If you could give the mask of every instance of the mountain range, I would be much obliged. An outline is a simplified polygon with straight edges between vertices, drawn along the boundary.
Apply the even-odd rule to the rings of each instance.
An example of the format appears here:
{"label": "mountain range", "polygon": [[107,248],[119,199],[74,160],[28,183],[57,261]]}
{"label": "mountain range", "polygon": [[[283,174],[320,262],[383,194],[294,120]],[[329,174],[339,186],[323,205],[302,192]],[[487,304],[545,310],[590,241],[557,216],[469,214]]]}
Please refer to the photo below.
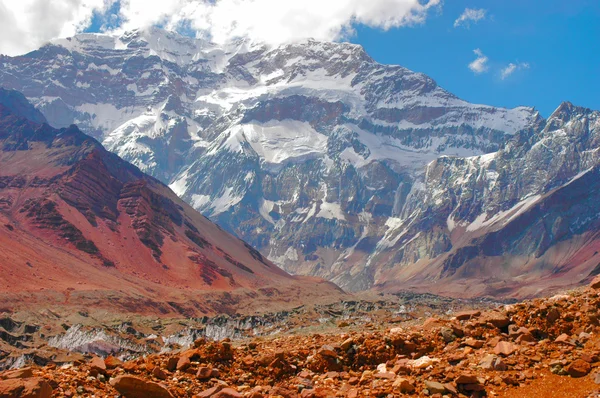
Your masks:
{"label": "mountain range", "polygon": [[358,44],[307,41],[273,47],[242,40],[222,46],[153,28],[116,35],[87,34],[56,40],[31,53],[16,57],[0,56],[0,85],[23,92],[52,126],[69,129],[73,123],[102,143],[106,148],[167,185],[185,201],[225,229],[253,245],[267,258],[291,273],[325,277],[347,290],[377,289],[387,291],[411,289],[460,296],[533,296],[546,289],[576,285],[600,272],[597,250],[597,193],[599,113],[563,102],[547,120],[531,107],[508,109],[468,103],[440,87],[431,78],[399,66],[377,64]]}
{"label": "mountain range", "polygon": [[315,278],[290,276],[270,262],[248,244],[222,230],[182,201],[166,186],[104,149],[97,141],[81,132],[76,126],[58,129],[50,127],[42,114],[29,103],[21,93],[0,88],[0,275],[1,310],[19,310],[33,305],[105,308],[112,311],[193,316],[218,313],[253,312],[257,308],[278,308],[342,295],[333,284]]}

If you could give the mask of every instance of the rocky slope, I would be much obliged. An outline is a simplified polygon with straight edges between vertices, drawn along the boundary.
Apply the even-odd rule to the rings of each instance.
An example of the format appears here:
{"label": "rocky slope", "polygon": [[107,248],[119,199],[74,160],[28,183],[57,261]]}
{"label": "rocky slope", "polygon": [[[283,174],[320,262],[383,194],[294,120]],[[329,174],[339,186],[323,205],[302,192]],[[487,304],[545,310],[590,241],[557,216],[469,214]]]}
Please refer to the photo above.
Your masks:
{"label": "rocky slope", "polygon": [[414,189],[396,225],[387,234],[388,247],[380,245],[370,262],[393,262],[396,268],[386,270],[379,268],[371,274],[380,287],[394,289],[395,281],[402,281],[438,292],[478,295],[501,295],[506,293],[529,297],[549,288],[584,283],[599,272],[598,243],[598,193],[600,126],[600,113],[564,103],[545,121],[520,132],[498,152],[470,158],[442,157],[428,165],[423,184]]}
{"label": "rocky slope", "polygon": [[338,298],[342,293],[334,285],[315,278],[293,277],[276,267],[248,244],[225,232],[183,202],[167,187],[106,150],[96,141],[73,126],[57,130],[45,123],[43,116],[18,93],[0,89],[0,276],[1,309],[6,310],[31,306],[47,307],[104,308],[118,312],[192,315],[255,310],[256,306],[260,308],[292,307],[303,301]]}
{"label": "rocky slope", "polygon": [[[385,281],[377,276],[397,263],[380,255],[376,264],[369,257],[374,250],[390,244],[388,239],[414,203],[415,192],[424,183],[425,165],[443,155],[476,156],[496,151],[526,126],[540,122],[540,117],[532,108],[505,109],[467,103],[442,89],[431,78],[399,66],[380,65],[371,59],[360,46],[344,43],[305,42],[273,48],[242,41],[224,48],[157,29],[125,33],[119,37],[91,34],[56,41],[21,57],[1,57],[0,85],[22,90],[55,126],[60,127],[75,123],[94,134],[109,149],[166,183],[188,203],[259,249],[266,256],[293,273],[321,275],[351,289],[364,289]],[[448,250],[448,241],[431,241],[432,249],[419,253],[418,258],[432,257]]]}
{"label": "rocky slope", "polygon": [[600,393],[599,318],[598,312],[600,280],[596,279],[592,284],[595,289],[581,289],[552,297],[503,306],[488,311],[476,309],[431,317],[417,323],[404,322],[390,327],[385,317],[356,329],[346,323],[325,333],[255,338],[234,342],[230,340],[212,341],[200,338],[188,346],[177,347],[174,351],[126,360],[109,355],[105,357],[89,356],[66,363],[0,372],[0,395],[26,389],[37,391],[37,397],[88,395],[109,396],[120,394],[127,397],[211,397],[215,398],[260,397],[308,398],[413,396],[450,397],[595,397]]}

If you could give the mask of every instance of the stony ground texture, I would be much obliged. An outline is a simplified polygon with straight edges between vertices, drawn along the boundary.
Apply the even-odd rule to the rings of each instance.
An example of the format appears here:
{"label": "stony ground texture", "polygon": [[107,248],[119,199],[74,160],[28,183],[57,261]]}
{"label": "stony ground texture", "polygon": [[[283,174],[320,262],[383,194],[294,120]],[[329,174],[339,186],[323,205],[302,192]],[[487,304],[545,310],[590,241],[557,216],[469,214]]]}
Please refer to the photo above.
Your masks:
{"label": "stony ground texture", "polygon": [[126,362],[113,357],[94,357],[71,364],[14,370],[0,374],[0,397],[154,397],[392,397],[400,396],[465,397],[600,397],[600,334],[600,289],[600,282],[593,282],[591,287],[548,298],[533,300],[485,311],[463,311],[450,316],[429,318],[419,325],[387,327],[373,323],[356,331],[342,323],[331,333],[253,339],[241,342],[197,340],[193,346],[168,353],[151,355]]}

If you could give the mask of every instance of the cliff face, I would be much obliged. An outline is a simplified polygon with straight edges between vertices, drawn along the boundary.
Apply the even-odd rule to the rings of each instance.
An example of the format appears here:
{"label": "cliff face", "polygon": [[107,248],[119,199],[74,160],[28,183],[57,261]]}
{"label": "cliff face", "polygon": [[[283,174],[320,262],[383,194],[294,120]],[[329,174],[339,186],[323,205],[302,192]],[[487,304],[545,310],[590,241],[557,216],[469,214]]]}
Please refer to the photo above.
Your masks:
{"label": "cliff face", "polygon": [[[82,133],[74,126],[57,130],[31,120],[16,110],[27,108],[14,103],[10,108],[0,101],[0,244],[3,254],[0,258],[3,279],[0,290],[5,306],[17,306],[48,299],[48,304],[85,304],[92,302],[98,305],[141,312],[200,314],[217,311],[234,312],[268,300],[275,307],[295,302],[301,296],[318,299],[341,293],[336,287],[325,282],[292,277],[273,265],[247,244],[223,231],[184,203],[167,187],[104,149],[98,142]],[[0,90],[0,96],[8,97],[6,90]]]}

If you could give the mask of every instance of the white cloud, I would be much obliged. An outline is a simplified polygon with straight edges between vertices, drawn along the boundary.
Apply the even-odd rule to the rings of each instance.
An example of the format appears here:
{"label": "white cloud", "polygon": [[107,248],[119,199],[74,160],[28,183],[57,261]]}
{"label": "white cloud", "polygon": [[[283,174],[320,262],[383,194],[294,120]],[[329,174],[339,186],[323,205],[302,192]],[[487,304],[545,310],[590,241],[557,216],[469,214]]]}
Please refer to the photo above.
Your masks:
{"label": "white cloud", "polygon": [[504,80],[510,76],[515,72],[518,70],[527,69],[530,67],[528,63],[509,63],[506,67],[501,70],[501,79]]}
{"label": "white cloud", "polygon": [[115,0],[0,0],[0,53],[14,55],[23,53],[37,48],[52,38],[70,36],[82,30],[89,25],[94,11],[105,12]]}
{"label": "white cloud", "polygon": [[[441,6],[442,0],[236,0],[120,0],[119,18],[122,23],[116,30],[129,30],[159,24],[173,31],[184,26],[193,30],[200,36],[207,36],[216,42],[226,42],[237,37],[248,37],[253,40],[274,44],[299,40],[310,37],[321,40],[335,40],[342,39],[352,34],[357,24],[386,30],[391,28],[423,23],[429,10],[437,6]],[[94,11],[105,13],[116,0],[0,0],[0,53],[16,54],[37,48],[52,38],[73,35],[89,25]]]}
{"label": "white cloud", "polygon": [[454,25],[455,28],[463,25],[468,27],[471,22],[476,23],[481,20],[485,19],[487,10],[483,9],[474,9],[466,8],[463,13],[459,17],[459,18],[455,20]]}
{"label": "white cloud", "polygon": [[485,72],[489,69],[488,66],[488,57],[484,55],[480,49],[476,49],[472,51],[477,55],[477,58],[467,66],[475,73],[478,74]]}

